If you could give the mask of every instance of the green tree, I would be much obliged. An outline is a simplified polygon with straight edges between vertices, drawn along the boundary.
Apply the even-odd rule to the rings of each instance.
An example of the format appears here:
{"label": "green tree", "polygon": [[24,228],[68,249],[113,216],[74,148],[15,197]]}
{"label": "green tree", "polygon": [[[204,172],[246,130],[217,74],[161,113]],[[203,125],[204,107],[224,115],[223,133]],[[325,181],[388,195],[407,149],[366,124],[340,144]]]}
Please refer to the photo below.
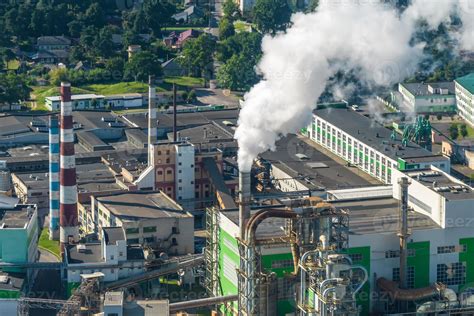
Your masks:
{"label": "green tree", "polygon": [[232,21],[238,19],[240,16],[240,10],[238,4],[238,3],[233,0],[225,0],[223,4],[223,10],[224,16]]}
{"label": "green tree", "polygon": [[269,33],[274,34],[279,31],[284,31],[290,23],[290,20],[292,12],[290,6],[286,0],[257,0],[253,9],[253,20],[259,30],[264,33]]}
{"label": "green tree", "polygon": [[259,79],[254,69],[254,65],[247,60],[244,55],[234,55],[223,65],[219,69],[217,75],[217,79],[218,83],[221,87],[233,90],[237,90],[246,91],[250,89]]}
{"label": "green tree", "polygon": [[219,23],[219,38],[222,40],[234,35],[235,33],[235,29],[232,20],[229,19],[225,17],[221,19]]}
{"label": "green tree", "polygon": [[468,132],[467,127],[465,123],[464,123],[460,125],[459,128],[461,136],[464,138],[468,135]]}
{"label": "green tree", "polygon": [[183,67],[187,69],[190,74],[196,75],[205,76],[205,70],[210,68],[212,64],[213,60],[213,56],[216,46],[216,41],[211,35],[207,34],[201,34],[198,38],[189,40],[185,42],[182,52],[182,57],[178,61]]}
{"label": "green tree", "polygon": [[9,104],[21,101],[28,100],[31,89],[28,86],[26,81],[24,77],[17,75],[13,73],[8,73],[6,74],[0,74],[0,103]]}
{"label": "green tree", "polygon": [[246,56],[252,62],[257,61],[260,57],[262,53],[261,49],[262,35],[257,32],[242,32],[234,35],[220,42],[217,54],[217,58],[220,62],[224,63],[228,60],[234,55],[238,54],[242,54]]}
{"label": "green tree", "polygon": [[55,86],[59,86],[61,82],[65,82],[64,81],[70,82],[72,80],[71,79],[67,70],[68,69],[62,68],[55,68],[49,72],[49,76],[51,84]]}
{"label": "green tree", "polygon": [[132,79],[136,81],[140,81],[144,82],[148,80],[148,75],[153,75],[157,77],[161,76],[163,72],[161,66],[161,64],[156,56],[149,52],[145,51],[135,54],[127,63],[125,66],[125,71],[124,76],[126,80]]}
{"label": "green tree", "polygon": [[120,57],[113,57],[115,58],[108,59],[105,64],[105,69],[110,75],[113,81],[117,81],[123,78],[124,69],[125,63],[124,59]]}
{"label": "green tree", "polygon": [[172,3],[168,1],[150,0],[144,0],[142,7],[143,12],[144,20],[149,28],[153,33],[156,37],[161,34],[161,27],[171,21],[171,17],[176,11],[176,7]]}
{"label": "green tree", "polygon": [[458,138],[459,134],[458,128],[457,124],[453,123],[454,124],[451,124],[448,131],[451,139],[456,140]]}

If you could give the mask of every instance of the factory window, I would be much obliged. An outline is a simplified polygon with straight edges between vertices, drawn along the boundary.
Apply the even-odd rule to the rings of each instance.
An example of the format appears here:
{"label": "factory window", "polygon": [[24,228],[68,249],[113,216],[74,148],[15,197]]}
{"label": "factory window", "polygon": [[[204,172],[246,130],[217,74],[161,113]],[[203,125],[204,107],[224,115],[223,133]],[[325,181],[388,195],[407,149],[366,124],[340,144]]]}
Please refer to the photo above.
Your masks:
{"label": "factory window", "polygon": [[393,268],[392,273],[392,281],[397,282],[401,281],[400,280],[400,268]]}
{"label": "factory window", "polygon": [[180,153],[177,155],[180,157],[183,155]]}
{"label": "factory window", "polygon": [[166,158],[166,163],[169,164],[170,162],[170,158]]}
{"label": "factory window", "polygon": [[390,250],[385,252],[385,258],[396,258],[400,256],[400,251],[398,250]]}
{"label": "factory window", "polygon": [[439,254],[443,254],[452,253],[456,252],[456,248],[453,244],[452,246],[443,246],[437,247],[437,253]]}
{"label": "factory window", "polygon": [[180,162],[177,164],[180,166],[183,164]]}
{"label": "factory window", "polygon": [[349,256],[352,260],[354,262],[358,262],[362,261],[363,257],[362,254],[358,253],[353,253],[355,254],[349,254]]}
{"label": "factory window", "polygon": [[179,187],[179,191],[182,191],[182,187]]}
{"label": "factory window", "polygon": [[416,249],[407,249],[407,256],[410,257],[415,257],[416,255]]}
{"label": "factory window", "polygon": [[161,155],[162,154],[161,151],[157,151],[157,155]]}
{"label": "factory window", "polygon": [[182,170],[179,170],[178,173],[182,173]]}
{"label": "factory window", "polygon": [[414,288],[415,274],[415,268],[413,266],[409,266],[407,269],[407,288],[413,289]]}
{"label": "factory window", "polygon": [[165,172],[168,174],[172,174],[172,170],[170,169],[169,169]]}
{"label": "factory window", "polygon": [[126,230],[126,234],[135,234],[139,233],[139,228],[127,228]]}
{"label": "factory window", "polygon": [[170,150],[167,150],[166,153],[168,156],[170,154]]}
{"label": "factory window", "polygon": [[163,171],[162,170],[158,170],[157,173],[158,175],[162,175],[163,173]]}
{"label": "factory window", "polygon": [[181,183],[182,183],[182,179],[178,179],[178,182]]}
{"label": "factory window", "polygon": [[457,263],[443,264],[437,264],[437,281],[443,283],[447,285],[461,285],[465,284],[466,280],[466,267],[464,262],[455,262]]}
{"label": "factory window", "polygon": [[146,233],[152,233],[157,231],[157,230],[156,226],[151,226],[147,227],[143,227],[143,232]]}

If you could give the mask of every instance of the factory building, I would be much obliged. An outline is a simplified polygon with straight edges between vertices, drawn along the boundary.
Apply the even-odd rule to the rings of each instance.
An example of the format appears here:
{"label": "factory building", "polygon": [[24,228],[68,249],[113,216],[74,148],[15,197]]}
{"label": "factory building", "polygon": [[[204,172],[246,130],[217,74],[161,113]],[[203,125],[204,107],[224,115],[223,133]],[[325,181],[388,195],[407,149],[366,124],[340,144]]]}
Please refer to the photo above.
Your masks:
{"label": "factory building", "polygon": [[184,211],[182,207],[164,193],[160,192],[147,193],[143,192],[126,192],[112,195],[98,196],[92,196],[91,201],[90,211],[92,222],[84,222],[84,214],[80,214],[81,222],[84,231],[91,231],[100,232],[102,228],[113,226],[122,227],[125,231],[127,243],[131,245],[136,244],[147,245],[171,254],[182,255],[194,252],[194,217],[188,212]]}
{"label": "factory building", "polygon": [[463,77],[455,79],[455,88],[457,104],[458,114],[472,126],[474,126],[474,73],[472,73]]}
{"label": "factory building", "polygon": [[450,171],[450,160],[442,155],[436,155],[414,143],[407,140],[405,145],[405,139],[363,115],[344,107],[329,107],[317,109],[313,111],[312,123],[307,130],[309,138],[319,145],[370,175],[384,183],[391,183],[392,174],[393,170],[419,170],[435,166],[446,172]]}
{"label": "factory building", "polygon": [[[344,251],[351,259],[353,264],[363,267],[368,273],[368,280],[356,296],[358,305],[361,309],[360,315],[367,315],[371,312],[385,314],[394,313],[393,296],[403,296],[420,311],[430,311],[430,300],[439,296],[452,299],[455,290],[459,298],[470,296],[470,300],[443,305],[462,307],[474,303],[467,290],[474,281],[472,272],[474,251],[474,223],[470,214],[474,203],[474,190],[438,168],[432,167],[430,169],[404,172],[394,169],[392,176],[393,191],[389,193],[385,186],[376,189],[358,188],[331,191],[331,201],[327,201],[333,208],[348,213],[348,237]],[[276,277],[262,301],[270,300],[276,309],[265,315],[284,315],[295,312],[298,289],[293,276],[295,258],[289,242],[284,242],[287,221],[269,216],[267,220],[258,221],[255,238],[261,242],[256,248],[258,261],[266,275]],[[239,240],[239,220],[237,211],[211,209],[209,213],[208,233],[211,238],[207,249],[208,283],[217,296],[235,294],[242,289],[239,283],[239,276],[247,259],[242,259],[242,246]],[[401,192],[399,183],[401,178],[408,178],[408,236],[406,265],[404,269],[407,287],[401,290],[392,282],[400,282],[400,228],[399,221]],[[237,303],[221,305],[221,311],[227,315],[236,314],[238,307]],[[436,282],[445,284],[439,288],[435,287]],[[259,213],[252,211],[252,215]]]}
{"label": "factory building", "polygon": [[97,242],[81,243],[68,246],[66,254],[67,274],[67,288],[69,296],[73,289],[79,286],[81,282],[81,275],[93,273],[102,273],[104,282],[110,282],[140,274],[145,271],[145,258],[143,248],[136,245],[132,246],[127,244],[126,236],[123,227],[106,227],[100,230],[101,241]]}
{"label": "factory building", "polygon": [[456,102],[455,87],[453,82],[441,82],[439,83],[400,83],[398,87],[398,92],[402,95],[403,99],[400,109],[404,112],[423,113],[429,114],[436,113],[456,113]]}

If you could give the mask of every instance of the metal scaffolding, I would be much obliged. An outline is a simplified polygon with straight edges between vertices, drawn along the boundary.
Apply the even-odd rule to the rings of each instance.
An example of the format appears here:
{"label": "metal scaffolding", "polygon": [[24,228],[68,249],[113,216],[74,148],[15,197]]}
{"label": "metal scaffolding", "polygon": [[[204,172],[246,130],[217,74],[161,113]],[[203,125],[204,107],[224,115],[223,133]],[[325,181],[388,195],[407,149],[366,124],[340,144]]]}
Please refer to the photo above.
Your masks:
{"label": "metal scaffolding", "polygon": [[205,259],[206,265],[205,283],[207,292],[211,296],[217,296],[221,295],[219,279],[219,210],[213,207],[206,208],[206,238]]}

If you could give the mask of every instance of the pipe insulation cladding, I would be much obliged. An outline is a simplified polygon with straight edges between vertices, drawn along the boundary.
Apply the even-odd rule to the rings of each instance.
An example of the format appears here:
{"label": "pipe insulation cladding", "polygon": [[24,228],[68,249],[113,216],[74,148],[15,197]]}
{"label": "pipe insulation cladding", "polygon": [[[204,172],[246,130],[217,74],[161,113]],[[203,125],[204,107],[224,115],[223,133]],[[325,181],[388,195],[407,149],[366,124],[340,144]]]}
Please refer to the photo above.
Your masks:
{"label": "pipe insulation cladding", "polygon": [[71,87],[69,83],[62,82],[61,85],[61,106],[60,129],[60,209],[59,213],[60,217],[60,237],[61,253],[64,253],[65,245],[77,242],[79,237],[78,215],[77,206],[78,196],[76,180],[76,173],[73,124],[71,93]]}
{"label": "pipe insulation cladding", "polygon": [[250,217],[251,188],[251,176],[250,172],[244,172],[240,171],[239,174],[239,225],[240,237],[243,241],[245,237],[245,232],[247,223]]}

